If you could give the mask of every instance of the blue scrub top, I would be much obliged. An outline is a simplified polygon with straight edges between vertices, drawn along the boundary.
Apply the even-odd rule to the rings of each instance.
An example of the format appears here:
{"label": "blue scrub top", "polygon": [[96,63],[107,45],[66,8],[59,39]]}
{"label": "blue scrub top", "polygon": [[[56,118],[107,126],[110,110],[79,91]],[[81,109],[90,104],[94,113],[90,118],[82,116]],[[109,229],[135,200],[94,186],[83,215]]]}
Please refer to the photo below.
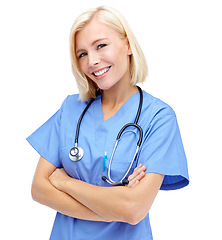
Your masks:
{"label": "blue scrub top", "polygon": [[[80,161],[74,162],[69,159],[69,151],[74,145],[75,133],[78,120],[87,103],[79,101],[79,95],[72,95],[67,97],[60,108],[51,118],[26,139],[34,147],[39,154],[55,166],[59,168],[63,167],[68,174],[72,177],[95,185],[111,187],[108,183],[104,182],[101,178],[103,175],[107,176],[109,162],[118,133],[123,126],[127,123],[134,122],[139,104],[140,93],[136,93],[128,99],[114,116],[105,121],[103,119],[101,100],[101,95],[98,96],[86,112],[82,120],[80,127],[78,146],[82,147],[84,151],[84,156]],[[189,184],[189,180],[187,162],[176,117],[175,113],[169,105],[158,99],[143,91],[144,97],[142,110],[138,123],[143,128],[143,140],[138,154],[133,164],[132,169],[129,174],[131,174],[136,166],[140,163],[144,164],[147,168],[146,173],[157,173],[166,175],[165,176],[160,190],[172,190],[181,188]],[[138,225],[131,225],[126,223],[116,222],[109,223],[81,220],[57,213],[51,235],[51,240],[101,240],[105,239],[108,240],[119,239],[123,240],[152,239],[152,234],[149,219],[149,213]],[[128,131],[122,135],[115,153],[111,167],[111,178],[115,181],[120,181],[125,174],[132,160],[138,139],[138,130],[131,128],[135,133]],[[107,159],[105,169],[103,173],[102,166],[103,156],[106,151]]]}

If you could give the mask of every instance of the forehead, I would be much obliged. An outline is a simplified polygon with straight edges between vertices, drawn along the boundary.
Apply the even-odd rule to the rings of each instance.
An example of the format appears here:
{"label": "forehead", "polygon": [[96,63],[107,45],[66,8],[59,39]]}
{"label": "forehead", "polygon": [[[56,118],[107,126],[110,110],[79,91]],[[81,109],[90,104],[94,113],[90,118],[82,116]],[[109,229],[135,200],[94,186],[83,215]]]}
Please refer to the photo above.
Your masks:
{"label": "forehead", "polygon": [[120,39],[120,35],[115,29],[110,26],[109,25],[97,20],[92,20],[92,21],[86,24],[86,26],[76,34],[76,49],[85,47],[83,46],[86,45],[91,44],[94,42],[99,39],[110,39],[110,40],[118,38]]}

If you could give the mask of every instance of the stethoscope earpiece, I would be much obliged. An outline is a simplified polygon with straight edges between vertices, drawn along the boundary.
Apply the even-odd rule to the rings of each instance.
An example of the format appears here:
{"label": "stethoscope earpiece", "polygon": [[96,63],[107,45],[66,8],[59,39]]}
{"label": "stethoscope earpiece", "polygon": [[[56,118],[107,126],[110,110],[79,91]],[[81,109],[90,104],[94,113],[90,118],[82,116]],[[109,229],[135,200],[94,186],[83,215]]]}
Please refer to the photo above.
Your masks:
{"label": "stethoscope earpiece", "polygon": [[108,182],[108,180],[106,176],[102,176],[102,180],[105,182]]}
{"label": "stethoscope earpiece", "polygon": [[71,148],[71,149],[69,153],[69,156],[72,161],[78,161],[82,159],[83,155],[83,149],[80,147],[75,147]]}
{"label": "stethoscope earpiece", "polygon": [[129,181],[127,179],[123,179],[122,182],[123,185],[125,185],[129,184]]}
{"label": "stethoscope earpiece", "polygon": [[119,182],[112,182],[109,180],[108,179],[106,176],[102,176],[102,179],[103,181],[108,183],[112,185],[118,185],[122,184],[123,185],[127,185],[129,182],[126,178]]}

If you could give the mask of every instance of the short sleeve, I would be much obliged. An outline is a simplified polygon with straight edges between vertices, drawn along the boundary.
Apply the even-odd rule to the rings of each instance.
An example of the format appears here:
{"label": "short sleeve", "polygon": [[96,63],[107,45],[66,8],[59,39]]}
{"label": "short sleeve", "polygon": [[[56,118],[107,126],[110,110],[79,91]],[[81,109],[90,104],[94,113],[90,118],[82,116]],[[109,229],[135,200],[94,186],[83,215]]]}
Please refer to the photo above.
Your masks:
{"label": "short sleeve", "polygon": [[61,116],[63,109],[63,104],[62,107],[49,119],[33,133],[26,139],[35,150],[43,157],[51,163],[57,167],[61,167],[59,152],[60,144],[60,126]]}
{"label": "short sleeve", "polygon": [[189,179],[188,172],[187,161],[178,125],[177,121],[176,116],[173,110],[169,106],[166,108],[164,108],[158,111],[153,118],[146,133],[145,132],[144,140],[140,155],[140,160],[147,168],[147,173],[157,173],[165,175],[162,185],[160,189],[163,190],[171,190],[178,189],[184,187],[189,184]]}

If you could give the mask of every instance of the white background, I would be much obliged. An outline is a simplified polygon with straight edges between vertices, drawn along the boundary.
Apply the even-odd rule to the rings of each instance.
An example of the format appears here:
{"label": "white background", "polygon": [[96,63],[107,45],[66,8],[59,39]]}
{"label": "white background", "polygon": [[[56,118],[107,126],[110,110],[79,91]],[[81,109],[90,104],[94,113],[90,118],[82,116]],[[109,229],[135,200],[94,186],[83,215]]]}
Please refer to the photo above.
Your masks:
{"label": "white background", "polygon": [[222,239],[221,226],[222,203],[221,180],[222,143],[221,139],[222,129],[221,96],[222,84],[222,33],[221,29],[222,15],[222,8],[219,0],[188,0],[184,1],[172,0],[123,1],[91,0],[72,1],[44,0],[33,1],[23,0],[4,0],[0,4],[0,92],[1,116],[0,120],[1,148],[1,198],[1,239],[24,239],[41,240],[48,239],[54,219],[55,212],[31,200],[30,192],[32,179],[39,156],[24,139],[50,117],[60,106],[62,102],[68,94],[78,93],[71,70],[69,51],[69,31],[74,20],[83,10],[103,4],[117,8],[126,18],[131,26],[147,58],[149,70],[149,76],[146,83],[142,86],[146,91],[168,103],[176,112],[188,161],[191,184],[182,190],[167,192],[160,192],[150,212],[151,223],[155,240]]}

